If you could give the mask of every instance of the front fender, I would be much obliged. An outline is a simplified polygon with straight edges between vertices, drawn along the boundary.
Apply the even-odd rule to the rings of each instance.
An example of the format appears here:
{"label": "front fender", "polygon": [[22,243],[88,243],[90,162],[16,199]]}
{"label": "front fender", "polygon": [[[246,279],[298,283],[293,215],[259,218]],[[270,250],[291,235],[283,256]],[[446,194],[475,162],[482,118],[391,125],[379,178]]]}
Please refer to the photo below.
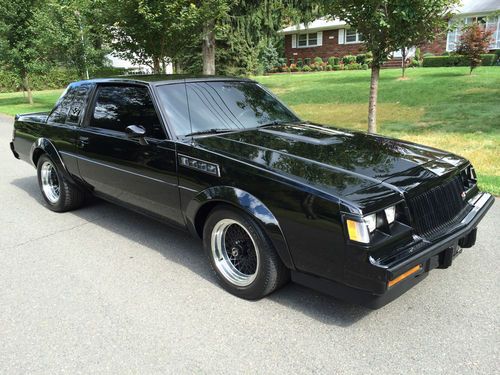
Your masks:
{"label": "front fender", "polygon": [[291,269],[295,269],[287,243],[280,226],[276,218],[273,214],[259,199],[247,192],[230,186],[215,186],[207,189],[201,192],[188,203],[186,210],[186,220],[189,230],[194,233],[198,232],[197,227],[197,220],[203,215],[204,207],[210,207],[218,202],[228,204],[238,208],[244,211],[260,224],[270,239],[285,266]]}
{"label": "front fender", "polygon": [[36,168],[37,164],[37,161],[41,153],[46,153],[52,160],[56,166],[57,169],[63,173],[65,178],[70,182],[75,183],[75,182],[70,173],[69,173],[65,164],[59,153],[54,145],[49,139],[41,137],[39,138],[32,144],[30,152],[30,159],[32,163]]}

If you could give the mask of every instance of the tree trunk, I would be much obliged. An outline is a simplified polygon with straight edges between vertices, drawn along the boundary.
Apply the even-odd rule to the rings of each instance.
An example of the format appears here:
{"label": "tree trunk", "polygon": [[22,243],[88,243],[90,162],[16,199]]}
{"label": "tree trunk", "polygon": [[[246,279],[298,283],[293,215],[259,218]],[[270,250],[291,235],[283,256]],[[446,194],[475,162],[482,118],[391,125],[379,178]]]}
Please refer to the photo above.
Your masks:
{"label": "tree trunk", "polygon": [[203,27],[203,40],[202,47],[203,69],[203,75],[215,75],[215,32],[214,30],[215,24],[213,20],[210,20],[205,23]]}
{"label": "tree trunk", "polygon": [[374,64],[372,65],[371,76],[370,95],[369,99],[368,122],[368,133],[376,133],[377,130],[376,121],[377,97],[378,93],[378,82],[379,78],[380,66]]}
{"label": "tree trunk", "polygon": [[406,60],[407,50],[406,48],[402,48],[402,77],[406,77],[405,76]]}
{"label": "tree trunk", "polygon": [[156,74],[161,74],[160,58],[156,57],[158,56],[153,56],[153,73]]}
{"label": "tree trunk", "polygon": [[33,105],[33,99],[32,92],[30,86],[29,78],[27,74],[25,74],[23,78],[23,84],[27,93],[28,101],[30,105]]}

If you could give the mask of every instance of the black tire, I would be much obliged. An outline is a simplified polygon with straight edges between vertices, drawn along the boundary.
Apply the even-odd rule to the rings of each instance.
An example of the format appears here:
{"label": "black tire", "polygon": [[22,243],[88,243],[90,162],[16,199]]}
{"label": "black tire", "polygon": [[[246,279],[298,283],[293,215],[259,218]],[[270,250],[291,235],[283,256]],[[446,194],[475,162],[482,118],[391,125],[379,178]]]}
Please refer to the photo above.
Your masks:
{"label": "black tire", "polygon": [[[288,282],[289,278],[289,271],[284,265],[267,236],[259,225],[249,216],[230,206],[224,206],[217,207],[211,212],[205,223],[203,233],[203,241],[205,252],[220,284],[225,290],[241,298],[252,300],[259,299],[273,292]],[[248,251],[244,251],[248,260],[248,254],[254,249],[257,261],[252,271],[246,271],[250,278],[247,285],[236,285],[221,267],[222,256],[217,257],[212,241],[212,233],[222,233],[218,228],[225,222],[230,222],[220,243],[224,243],[223,248],[227,249],[226,244],[231,246],[225,236],[230,230],[238,234],[237,238],[242,238],[244,244],[257,246],[247,246]],[[230,258],[233,252],[225,250]],[[226,262],[230,266],[236,264]],[[238,248],[241,244],[236,241]],[[253,241],[248,243],[248,238]]]}
{"label": "black tire", "polygon": [[[51,210],[57,212],[66,212],[80,207],[84,203],[85,197],[85,193],[79,188],[69,183],[57,166],[47,154],[42,154],[38,160],[37,165],[37,174],[39,187],[47,207]],[[51,180],[54,183],[51,185],[58,185],[58,197],[47,192],[44,188],[44,184],[42,175],[48,172],[42,172],[42,168],[51,168],[49,173],[53,173]]]}

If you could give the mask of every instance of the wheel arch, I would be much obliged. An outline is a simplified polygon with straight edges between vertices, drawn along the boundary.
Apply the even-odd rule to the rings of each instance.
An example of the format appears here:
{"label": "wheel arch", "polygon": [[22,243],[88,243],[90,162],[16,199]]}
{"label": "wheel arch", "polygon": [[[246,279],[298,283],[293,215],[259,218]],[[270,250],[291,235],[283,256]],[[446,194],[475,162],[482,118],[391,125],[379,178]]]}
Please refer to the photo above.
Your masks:
{"label": "wheel arch", "polygon": [[38,161],[42,154],[47,154],[56,165],[59,171],[61,171],[66,179],[75,184],[75,182],[71,175],[68,171],[61,156],[56,148],[52,142],[48,139],[43,137],[37,139],[33,144],[30,151],[30,160],[36,168]]}
{"label": "wheel arch", "polygon": [[267,206],[257,198],[251,194],[243,190],[228,186],[218,186],[209,188],[201,192],[188,203],[186,211],[186,218],[188,229],[200,237],[203,237],[203,226],[211,211],[216,207],[220,205],[228,205],[240,210],[252,217],[260,226],[269,238],[281,259],[287,268],[291,269],[295,269],[291,255],[285,237],[277,219]]}

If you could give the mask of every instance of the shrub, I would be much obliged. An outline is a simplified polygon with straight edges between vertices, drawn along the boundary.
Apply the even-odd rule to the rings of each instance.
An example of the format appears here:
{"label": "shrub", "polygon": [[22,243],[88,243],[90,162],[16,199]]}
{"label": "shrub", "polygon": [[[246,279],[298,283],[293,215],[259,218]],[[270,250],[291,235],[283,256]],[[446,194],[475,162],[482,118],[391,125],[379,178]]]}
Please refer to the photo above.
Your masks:
{"label": "shrub", "polygon": [[455,53],[450,55],[449,56],[448,66],[468,66],[469,64],[469,62],[466,56],[460,55]]}
{"label": "shrub", "polygon": [[333,67],[332,69],[332,65],[328,64],[327,66],[326,64],[325,70],[328,71],[332,71]]}
{"label": "shrub", "polygon": [[315,65],[315,70],[318,71],[323,71],[324,69],[325,68],[321,65]]}
{"label": "shrub", "polygon": [[294,58],[290,58],[289,61],[289,65],[291,65],[295,64],[295,59]]}
{"label": "shrub", "polygon": [[497,49],[495,53],[496,57],[496,60],[497,64],[500,63],[500,49]]}
{"label": "shrub", "polygon": [[419,61],[417,61],[419,60],[415,58],[413,59],[412,59],[409,65],[411,67],[419,67],[420,65]]}
{"label": "shrub", "polygon": [[425,52],[423,56],[424,58],[427,57],[436,56],[432,53],[428,52],[426,54]]}
{"label": "shrub", "polygon": [[450,57],[446,56],[425,56],[424,54],[423,65],[425,67],[439,67],[450,66]]}
{"label": "shrub", "polygon": [[421,51],[419,47],[417,47],[415,51],[415,59],[420,63],[421,59],[422,61],[422,56]]}
{"label": "shrub", "polygon": [[362,64],[361,67],[362,70],[368,70],[369,66],[368,68],[368,64]]}
{"label": "shrub", "polygon": [[309,65],[305,65],[302,69],[303,72],[310,72],[311,70],[311,69]]}
{"label": "shrub", "polygon": [[323,59],[322,58],[317,56],[318,57],[316,57],[313,59],[314,63],[318,65],[322,63],[323,63]]}
{"label": "shrub", "polygon": [[297,65],[292,63],[289,68],[291,72],[297,72],[298,70],[298,69]]}
{"label": "shrub", "polygon": [[334,66],[332,65],[338,65],[339,61],[339,58],[334,56],[332,56],[328,58],[328,65]]}
{"label": "shrub", "polygon": [[356,63],[356,56],[351,55],[347,55],[342,58],[342,61],[344,65],[345,65],[353,63]]}
{"label": "shrub", "polygon": [[361,67],[361,65],[357,63],[349,63],[351,64],[345,65],[345,68],[348,70],[359,70]]}
{"label": "shrub", "polygon": [[358,54],[356,57],[356,63],[360,64],[362,64],[360,65],[365,64],[366,59],[366,55],[364,54]]}
{"label": "shrub", "polygon": [[302,68],[303,66],[303,62],[302,58],[298,58],[297,61],[297,67],[298,67]]}
{"label": "shrub", "polygon": [[491,66],[495,63],[497,58],[496,54],[481,54],[481,59],[483,67],[484,66]]}
{"label": "shrub", "polygon": [[333,65],[332,68],[334,71],[342,70],[342,66],[340,65]]}
{"label": "shrub", "polygon": [[279,62],[277,49],[271,44],[268,45],[268,46],[264,48],[259,56],[259,62],[265,73],[266,72],[275,72],[275,69]]}
{"label": "shrub", "polygon": [[303,68],[302,66],[297,66],[297,71],[300,72],[304,69]]}
{"label": "shrub", "polygon": [[309,58],[304,58],[304,65],[310,65],[311,63],[311,59]]}

